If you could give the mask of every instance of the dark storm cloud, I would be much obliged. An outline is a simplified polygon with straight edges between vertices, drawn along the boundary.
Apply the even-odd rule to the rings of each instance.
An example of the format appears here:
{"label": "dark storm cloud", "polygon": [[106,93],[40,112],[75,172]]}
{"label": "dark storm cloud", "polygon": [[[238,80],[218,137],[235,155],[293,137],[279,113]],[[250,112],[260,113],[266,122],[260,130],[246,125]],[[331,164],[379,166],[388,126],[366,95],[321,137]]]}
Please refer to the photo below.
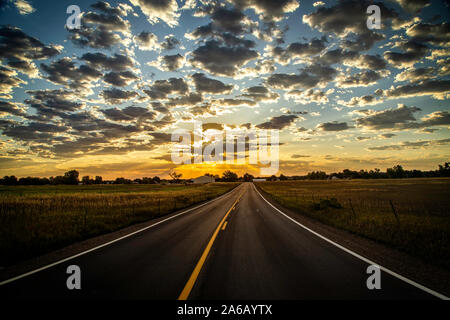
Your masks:
{"label": "dark storm cloud", "polygon": [[92,67],[115,71],[123,71],[134,66],[133,60],[129,57],[125,55],[119,54],[114,54],[113,56],[109,57],[102,53],[98,52],[99,53],[87,53],[82,56],[81,60],[87,61]]}
{"label": "dark storm cloud", "polygon": [[135,97],[139,94],[134,91],[129,91],[112,88],[114,89],[110,89],[104,90],[102,91],[101,95],[104,99],[106,103],[111,104],[119,104]]}
{"label": "dark storm cloud", "polygon": [[190,61],[194,66],[205,69],[213,74],[220,75],[231,76],[235,75],[240,68],[248,62],[257,58],[258,52],[244,47],[232,47],[224,46],[219,42],[215,40],[211,40],[199,47],[192,52],[193,57]]}
{"label": "dark storm cloud", "polygon": [[262,129],[276,129],[281,130],[286,127],[288,126],[295,121],[298,117],[297,115],[282,115],[280,116],[272,117],[269,121],[256,125],[257,128]]}
{"label": "dark storm cloud", "polygon": [[197,91],[200,92],[209,93],[213,93],[217,94],[220,93],[229,92],[233,89],[233,85],[226,85],[222,82],[221,81],[206,77],[203,73],[196,73],[192,75],[192,78]]}
{"label": "dark storm cloud", "polygon": [[157,80],[151,85],[149,89],[143,91],[153,99],[164,99],[170,94],[175,93],[182,94],[186,94],[189,90],[187,83],[181,78],[170,78],[167,80]]}
{"label": "dark storm cloud", "polygon": [[352,128],[345,122],[340,122],[334,121],[332,122],[328,122],[319,124],[317,127],[319,129],[323,131],[333,131],[331,132],[338,131],[343,131]]}

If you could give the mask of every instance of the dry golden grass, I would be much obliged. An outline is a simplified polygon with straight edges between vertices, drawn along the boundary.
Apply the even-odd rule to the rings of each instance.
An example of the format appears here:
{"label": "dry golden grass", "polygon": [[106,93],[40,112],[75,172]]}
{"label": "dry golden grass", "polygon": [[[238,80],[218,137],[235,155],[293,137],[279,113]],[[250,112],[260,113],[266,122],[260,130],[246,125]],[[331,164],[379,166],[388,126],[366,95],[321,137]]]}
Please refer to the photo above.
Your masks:
{"label": "dry golden grass", "polygon": [[332,181],[289,181],[261,182],[257,183],[258,187],[269,194],[282,205],[325,223],[383,243],[421,258],[435,264],[450,268],[450,212],[450,178],[420,178],[418,179],[344,180]]}
{"label": "dry golden grass", "polygon": [[0,187],[0,266],[5,266],[24,259],[48,252],[90,237],[114,231],[129,225],[155,218],[215,197],[232,189],[238,183],[215,183],[204,185],[106,185],[84,186],[34,186]]}

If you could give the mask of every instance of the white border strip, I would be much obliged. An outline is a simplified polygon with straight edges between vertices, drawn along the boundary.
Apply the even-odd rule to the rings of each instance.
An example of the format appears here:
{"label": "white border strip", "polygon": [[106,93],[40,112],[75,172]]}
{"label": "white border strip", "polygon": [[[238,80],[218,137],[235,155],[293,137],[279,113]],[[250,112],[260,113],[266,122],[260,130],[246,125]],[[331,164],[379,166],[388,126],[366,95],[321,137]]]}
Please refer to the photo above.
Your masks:
{"label": "white border strip", "polygon": [[95,247],[63,259],[50,264],[28,272],[1,282],[0,281],[0,286],[4,285],[44,270],[65,262],[73,259],[88,253],[109,245],[124,239],[141,232],[146,230],[177,217],[186,213],[204,206],[212,202],[220,199],[231,193],[236,190],[240,185],[234,188],[226,193],[220,196],[202,204],[192,208],[186,210],[148,226],[118,238]]}
{"label": "white border strip", "polygon": [[350,250],[340,245],[325,237],[305,226],[300,223],[287,215],[273,205],[267,200],[266,200],[253,184],[256,191],[261,197],[264,200],[273,208],[285,217],[296,224],[320,238],[337,247],[342,250],[367,263],[372,265],[376,265],[380,267],[380,269],[389,274],[413,286],[434,296],[441,299],[446,300],[450,300],[450,298],[446,296],[428,288],[416,282],[405,277],[386,268]]}

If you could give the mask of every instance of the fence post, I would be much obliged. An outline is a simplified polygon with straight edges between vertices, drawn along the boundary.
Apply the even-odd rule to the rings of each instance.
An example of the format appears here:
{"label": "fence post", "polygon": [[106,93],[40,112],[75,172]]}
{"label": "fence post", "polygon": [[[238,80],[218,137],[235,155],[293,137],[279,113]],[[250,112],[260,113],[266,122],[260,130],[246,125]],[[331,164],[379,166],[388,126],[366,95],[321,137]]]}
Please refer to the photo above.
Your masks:
{"label": "fence post", "polygon": [[356,217],[356,214],[352,205],[351,199],[349,199],[349,204],[352,211],[353,216]]}
{"label": "fence post", "polygon": [[395,217],[398,225],[400,225],[400,223],[399,218],[394,206],[392,201],[390,199],[389,202]]}

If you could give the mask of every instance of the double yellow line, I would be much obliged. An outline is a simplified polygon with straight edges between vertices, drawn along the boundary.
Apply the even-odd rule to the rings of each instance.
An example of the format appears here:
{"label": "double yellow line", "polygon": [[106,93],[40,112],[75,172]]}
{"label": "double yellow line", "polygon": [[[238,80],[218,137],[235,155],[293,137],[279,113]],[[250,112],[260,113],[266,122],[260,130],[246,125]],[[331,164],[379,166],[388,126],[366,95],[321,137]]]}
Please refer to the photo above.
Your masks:
{"label": "double yellow line", "polygon": [[217,236],[220,230],[226,221],[226,220],[230,213],[234,208],[239,201],[243,194],[241,194],[236,200],[231,207],[227,212],[220,222],[202,254],[193,271],[190,277],[177,300],[187,300],[192,289],[205,262],[208,255]]}

